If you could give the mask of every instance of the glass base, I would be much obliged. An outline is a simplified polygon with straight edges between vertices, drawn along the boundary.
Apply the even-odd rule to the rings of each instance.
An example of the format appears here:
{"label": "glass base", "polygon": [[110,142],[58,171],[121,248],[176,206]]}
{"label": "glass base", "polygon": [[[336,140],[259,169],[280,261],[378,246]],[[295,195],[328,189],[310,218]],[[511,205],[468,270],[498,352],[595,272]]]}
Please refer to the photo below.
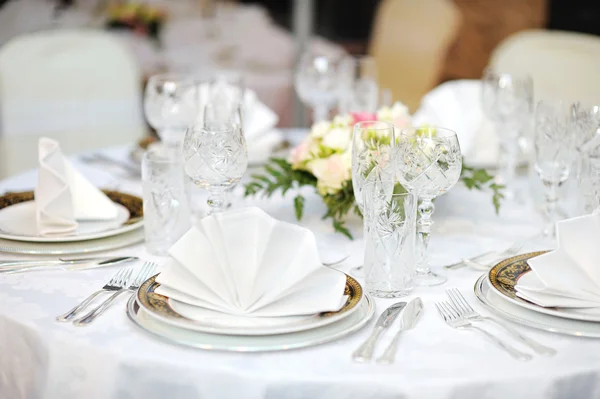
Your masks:
{"label": "glass base", "polygon": [[427,287],[431,286],[435,286],[443,284],[447,281],[447,277],[435,273],[430,270],[422,271],[417,271],[415,275],[414,281],[416,286]]}
{"label": "glass base", "polygon": [[381,298],[395,298],[404,297],[410,295],[412,292],[412,288],[408,289],[396,291],[388,291],[374,290],[368,289],[367,291],[373,296]]}

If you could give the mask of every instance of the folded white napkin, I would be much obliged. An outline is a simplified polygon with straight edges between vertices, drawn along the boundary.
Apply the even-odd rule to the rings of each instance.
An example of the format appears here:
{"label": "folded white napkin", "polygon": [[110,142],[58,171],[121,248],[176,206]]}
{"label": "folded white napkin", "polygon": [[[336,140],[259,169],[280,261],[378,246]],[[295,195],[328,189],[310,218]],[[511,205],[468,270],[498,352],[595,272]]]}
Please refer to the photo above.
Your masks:
{"label": "folded white napkin", "polygon": [[435,88],[423,97],[419,108],[412,117],[415,125],[426,123],[448,128],[456,131],[461,146],[461,150],[469,164],[474,166],[494,164],[497,162],[499,141],[492,124],[484,116],[481,105],[481,80],[457,80],[446,82]]}
{"label": "folded white napkin", "polygon": [[158,276],[157,280],[161,285],[155,292],[180,302],[228,314],[265,317],[306,315],[339,310],[344,302],[345,275],[321,264],[314,235],[308,230],[299,226],[274,219],[258,208],[246,208],[205,217],[169,250],[173,263]]}
{"label": "folded white napkin", "polygon": [[49,138],[40,138],[38,148],[39,164],[37,185],[35,189],[35,198],[38,233],[42,235],[64,234],[73,232],[78,226],[77,220],[111,220],[117,218],[117,209],[113,202],[102,192],[81,175],[62,154],[59,143]]}
{"label": "folded white napkin", "polygon": [[600,246],[597,241],[600,236],[600,215],[588,215],[557,222],[558,249],[528,260],[529,265],[532,271],[522,276],[518,281],[515,287],[518,296],[543,307],[580,308],[600,308]]}

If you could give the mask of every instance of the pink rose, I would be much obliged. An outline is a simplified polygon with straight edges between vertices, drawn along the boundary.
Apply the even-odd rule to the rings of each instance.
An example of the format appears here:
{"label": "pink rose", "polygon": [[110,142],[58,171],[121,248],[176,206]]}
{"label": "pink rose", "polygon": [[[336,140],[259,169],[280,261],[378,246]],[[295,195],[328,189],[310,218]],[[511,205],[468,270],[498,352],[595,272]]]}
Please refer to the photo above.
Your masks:
{"label": "pink rose", "polygon": [[375,113],[365,112],[356,112],[354,113],[350,113],[353,119],[353,124],[366,121],[376,121],[377,117]]}
{"label": "pink rose", "polygon": [[310,157],[310,142],[309,138],[307,138],[303,141],[291,151],[288,161],[294,168],[298,168],[303,162],[307,161]]}

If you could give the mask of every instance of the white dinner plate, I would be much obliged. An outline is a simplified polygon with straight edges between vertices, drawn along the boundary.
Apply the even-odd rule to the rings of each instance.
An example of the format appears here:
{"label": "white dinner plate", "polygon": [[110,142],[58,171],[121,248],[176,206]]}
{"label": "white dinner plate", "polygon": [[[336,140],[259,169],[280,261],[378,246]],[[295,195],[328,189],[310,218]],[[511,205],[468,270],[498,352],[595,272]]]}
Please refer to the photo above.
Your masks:
{"label": "white dinner plate", "polygon": [[475,284],[474,289],[475,295],[484,307],[505,319],[530,327],[551,332],[582,337],[600,338],[600,323],[562,318],[553,316],[528,309],[506,300],[503,295],[498,293],[492,288],[486,275],[482,275]]}
{"label": "white dinner plate", "polygon": [[117,211],[117,218],[109,221],[94,221],[86,220],[78,221],[78,227],[72,234],[64,235],[40,236],[37,231],[36,208],[34,201],[28,201],[8,206],[0,210],[0,238],[14,240],[45,243],[60,242],[70,242],[96,239],[120,234],[141,227],[143,222],[139,221],[131,224],[123,225],[128,221],[130,214],[127,208],[119,204],[115,204]]}
{"label": "white dinner plate", "polygon": [[336,322],[352,315],[358,309],[364,294],[361,285],[353,278],[346,275],[346,286],[347,300],[344,306],[338,311],[311,315],[283,317],[252,317],[231,315],[190,305],[155,293],[160,284],[155,281],[156,276],[152,277],[140,286],[136,295],[138,303],[150,316],[165,324],[194,331],[216,334],[239,335],[269,335],[290,333],[318,328]]}
{"label": "white dinner plate", "polygon": [[0,238],[0,252],[37,255],[73,255],[112,250],[125,247],[139,243],[144,240],[144,229],[138,228],[135,230],[129,231],[122,234],[91,240],[69,242],[51,243],[43,243],[9,240]]}
{"label": "white dinner plate", "polygon": [[526,261],[531,258],[545,253],[547,251],[540,251],[518,255],[507,259],[500,262],[491,269],[487,275],[488,280],[492,289],[505,300],[523,308],[552,316],[569,319],[593,322],[600,322],[600,315],[597,308],[584,309],[566,308],[543,307],[528,301],[516,295],[515,286],[519,278],[531,270]]}
{"label": "white dinner plate", "polygon": [[368,323],[375,311],[375,304],[369,295],[365,294],[358,307],[357,311],[345,318],[334,323],[321,327],[299,332],[285,334],[253,336],[212,334],[188,330],[166,324],[149,315],[144,309],[140,308],[134,296],[128,302],[127,311],[128,317],[138,326],[147,332],[171,343],[202,349],[241,352],[254,352],[279,351],[295,349],[322,344],[339,339],[359,330]]}

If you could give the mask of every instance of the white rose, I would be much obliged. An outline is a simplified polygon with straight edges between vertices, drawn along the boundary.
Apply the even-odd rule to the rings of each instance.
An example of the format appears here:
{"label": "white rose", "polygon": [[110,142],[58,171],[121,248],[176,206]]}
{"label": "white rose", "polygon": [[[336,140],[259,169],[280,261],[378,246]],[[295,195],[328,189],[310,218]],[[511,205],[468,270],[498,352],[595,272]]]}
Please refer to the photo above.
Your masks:
{"label": "white rose", "polygon": [[400,102],[396,102],[392,107],[384,107],[377,111],[377,116],[378,120],[387,121],[393,123],[396,127],[401,128],[407,127],[411,125],[411,116],[408,109],[405,105]]}
{"label": "white rose", "polygon": [[381,107],[377,112],[377,120],[386,121],[391,121],[392,119],[392,112],[390,107]]}
{"label": "white rose", "polygon": [[330,194],[334,194],[340,190],[344,182],[351,179],[351,160],[347,153],[342,154],[335,154],[327,158],[313,160],[307,164],[307,168],[317,179],[317,189],[321,195]]}
{"label": "white rose", "polygon": [[331,122],[327,121],[322,121],[314,124],[313,125],[311,129],[310,135],[315,138],[320,138],[327,134],[331,128],[332,127]]}
{"label": "white rose", "polygon": [[323,137],[322,141],[322,145],[326,147],[334,149],[343,150],[347,149],[350,143],[352,134],[350,128],[342,128],[338,127],[331,130]]}
{"label": "white rose", "polygon": [[343,127],[347,127],[352,125],[354,120],[352,116],[349,114],[345,114],[347,115],[336,115],[333,120],[333,125],[336,126]]}
{"label": "white rose", "polygon": [[400,118],[410,117],[409,111],[407,107],[402,103],[401,102],[398,102],[394,103],[390,110],[391,112],[392,120],[396,120]]}

